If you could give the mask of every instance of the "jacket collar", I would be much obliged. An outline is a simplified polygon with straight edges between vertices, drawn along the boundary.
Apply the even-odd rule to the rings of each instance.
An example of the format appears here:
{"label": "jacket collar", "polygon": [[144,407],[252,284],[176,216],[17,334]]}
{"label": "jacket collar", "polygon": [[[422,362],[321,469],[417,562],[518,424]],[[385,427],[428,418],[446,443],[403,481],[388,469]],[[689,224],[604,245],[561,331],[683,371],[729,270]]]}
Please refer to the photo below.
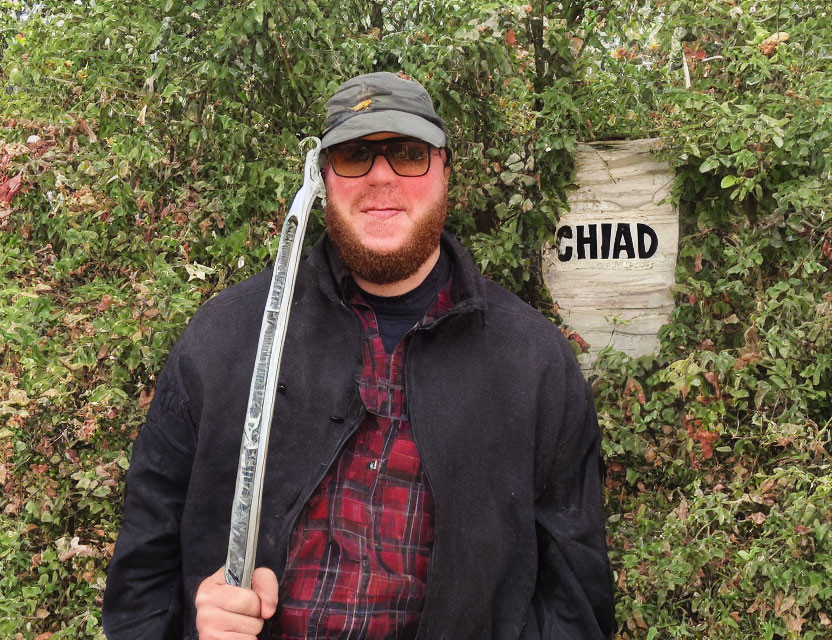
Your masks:
{"label": "jacket collar", "polygon": [[[441,237],[442,248],[451,256],[453,267],[453,281],[450,293],[455,306],[447,313],[461,313],[486,309],[486,294],[484,280],[471,255],[456,238],[444,230]],[[343,262],[329,235],[325,232],[311,250],[307,262],[316,269],[320,286],[325,295],[334,302],[339,303],[350,299],[356,285],[349,270]]]}

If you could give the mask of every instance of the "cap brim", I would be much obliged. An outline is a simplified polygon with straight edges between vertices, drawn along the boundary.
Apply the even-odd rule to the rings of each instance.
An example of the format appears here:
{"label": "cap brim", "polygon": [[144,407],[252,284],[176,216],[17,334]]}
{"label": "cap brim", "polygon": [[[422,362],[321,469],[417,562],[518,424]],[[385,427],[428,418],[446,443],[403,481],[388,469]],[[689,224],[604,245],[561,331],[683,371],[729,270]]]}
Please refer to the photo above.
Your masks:
{"label": "cap brim", "polygon": [[446,137],[441,128],[421,117],[407,112],[391,110],[371,112],[356,115],[337,126],[322,137],[322,148],[327,148],[336,144],[375,133],[386,132],[394,133],[422,140],[438,148],[445,147]]}

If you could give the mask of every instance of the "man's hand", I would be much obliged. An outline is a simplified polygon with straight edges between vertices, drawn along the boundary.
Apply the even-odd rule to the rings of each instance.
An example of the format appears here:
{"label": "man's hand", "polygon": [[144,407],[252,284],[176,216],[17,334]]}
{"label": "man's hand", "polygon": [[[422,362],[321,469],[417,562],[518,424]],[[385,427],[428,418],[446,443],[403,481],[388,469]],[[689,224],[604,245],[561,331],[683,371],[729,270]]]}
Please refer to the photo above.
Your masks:
{"label": "man's hand", "polygon": [[217,572],[202,581],[197,591],[195,599],[196,612],[196,624],[200,640],[256,640],[256,636],[262,629],[265,620],[275,614],[278,597],[278,582],[273,570],[263,567],[255,569],[252,578],[252,590],[225,584],[224,567],[220,567]]}

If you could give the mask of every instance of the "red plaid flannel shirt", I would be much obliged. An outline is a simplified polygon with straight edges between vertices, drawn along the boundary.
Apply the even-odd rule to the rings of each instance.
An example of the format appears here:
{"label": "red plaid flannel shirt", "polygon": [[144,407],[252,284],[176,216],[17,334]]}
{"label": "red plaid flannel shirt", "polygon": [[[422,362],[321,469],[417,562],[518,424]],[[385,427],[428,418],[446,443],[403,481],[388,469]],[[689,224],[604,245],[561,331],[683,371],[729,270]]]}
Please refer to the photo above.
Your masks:
{"label": "red plaid flannel shirt", "polygon": [[[280,599],[272,637],[287,640],[331,637],[365,639],[412,638],[416,633],[424,597],[430,551],[433,539],[433,500],[407,416],[404,373],[405,340],[401,339],[391,355],[385,352],[373,311],[358,293],[350,301],[363,326],[363,374],[359,384],[361,398],[367,410],[366,417],[314,493],[298,521],[290,540],[287,565],[280,586]],[[431,322],[451,307],[450,282],[439,293],[423,322]]]}

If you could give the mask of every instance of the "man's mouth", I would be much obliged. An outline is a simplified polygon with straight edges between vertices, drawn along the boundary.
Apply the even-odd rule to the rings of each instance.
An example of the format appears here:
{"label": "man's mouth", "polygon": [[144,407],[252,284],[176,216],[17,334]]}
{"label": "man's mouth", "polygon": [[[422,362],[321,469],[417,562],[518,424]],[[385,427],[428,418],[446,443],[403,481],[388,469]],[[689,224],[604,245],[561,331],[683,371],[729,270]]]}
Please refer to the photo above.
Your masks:
{"label": "man's mouth", "polygon": [[375,206],[363,207],[361,208],[361,212],[366,215],[378,218],[389,218],[403,212],[403,209],[397,207],[382,205],[373,205]]}

